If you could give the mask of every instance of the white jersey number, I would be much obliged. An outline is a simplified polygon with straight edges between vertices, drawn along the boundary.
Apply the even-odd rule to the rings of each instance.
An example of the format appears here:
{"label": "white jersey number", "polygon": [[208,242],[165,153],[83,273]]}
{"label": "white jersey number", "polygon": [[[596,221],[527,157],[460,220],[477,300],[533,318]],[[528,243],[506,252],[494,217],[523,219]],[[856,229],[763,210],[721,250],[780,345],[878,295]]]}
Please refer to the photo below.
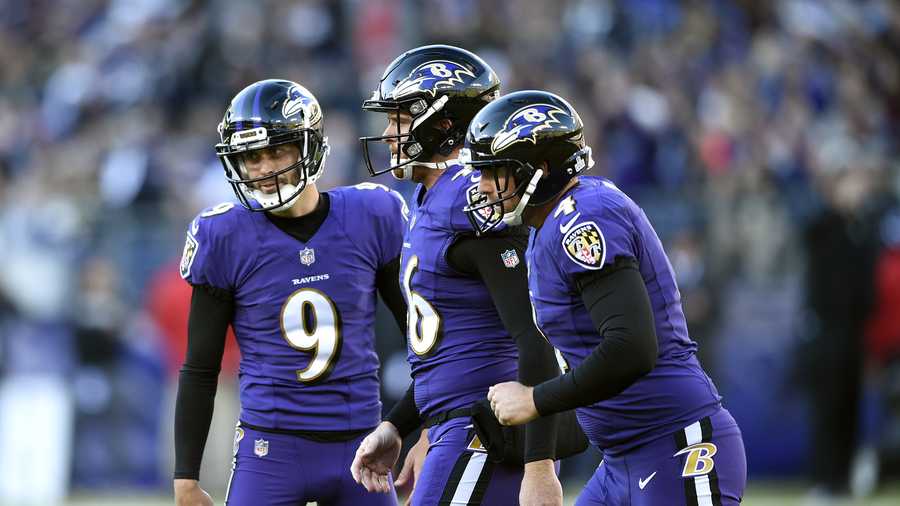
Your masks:
{"label": "white jersey number", "polygon": [[312,358],[306,368],[297,371],[297,379],[301,382],[311,382],[325,377],[333,368],[335,359],[338,355],[341,345],[340,318],[336,307],[333,302],[321,291],[310,288],[304,288],[293,293],[287,300],[281,310],[281,324],[283,337],[291,347],[306,353],[312,353]]}
{"label": "white jersey number", "polygon": [[407,323],[408,331],[408,340],[413,351],[420,356],[428,354],[434,347],[438,341],[441,334],[441,318],[433,306],[418,293],[412,290],[411,285],[412,278],[418,266],[418,256],[412,256],[407,263],[403,276],[403,290],[405,291],[408,303]]}
{"label": "white jersey number", "polygon": [[363,182],[353,186],[356,188],[362,190],[382,190],[390,194],[400,202],[401,206],[401,213],[405,221],[409,222],[409,210],[405,200],[397,191],[393,190],[382,184],[369,182]]}

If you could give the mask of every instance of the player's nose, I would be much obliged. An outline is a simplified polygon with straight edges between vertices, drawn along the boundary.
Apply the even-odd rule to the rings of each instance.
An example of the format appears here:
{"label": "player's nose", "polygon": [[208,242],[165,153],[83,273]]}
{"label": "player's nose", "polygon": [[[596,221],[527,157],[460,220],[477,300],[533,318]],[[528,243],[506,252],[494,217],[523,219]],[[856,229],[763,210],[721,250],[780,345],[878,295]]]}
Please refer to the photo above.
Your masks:
{"label": "player's nose", "polygon": [[268,175],[273,173],[277,171],[276,160],[272,157],[267,155],[265,155],[261,158],[259,166],[261,175]]}
{"label": "player's nose", "polygon": [[[396,130],[397,129],[392,129],[393,123],[388,123],[388,124],[385,128],[382,133],[383,138],[384,137],[392,135],[396,135],[395,134],[392,130]],[[389,142],[393,141],[393,139],[385,139],[384,142]]]}

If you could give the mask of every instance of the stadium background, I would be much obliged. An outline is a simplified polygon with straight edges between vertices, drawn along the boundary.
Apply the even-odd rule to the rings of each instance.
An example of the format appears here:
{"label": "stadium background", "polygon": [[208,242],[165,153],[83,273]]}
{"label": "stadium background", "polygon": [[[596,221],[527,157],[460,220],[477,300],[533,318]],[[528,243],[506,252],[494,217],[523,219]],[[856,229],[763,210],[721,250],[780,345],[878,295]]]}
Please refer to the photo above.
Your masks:
{"label": "stadium background", "polygon": [[[894,361],[900,333],[896,278],[891,277],[900,230],[893,202],[900,184],[897,141],[900,123],[900,6],[888,0],[683,1],[653,0],[368,1],[2,0],[0,7],[0,244],[5,264],[0,272],[0,504],[165,504],[170,493],[172,395],[184,348],[188,288],[176,274],[185,226],[201,208],[232,198],[213,150],[217,124],[231,96],[253,80],[280,76],[304,83],[321,101],[332,150],[322,188],[367,180],[356,137],[382,131],[381,119],[360,111],[385,65],[403,50],[427,43],[450,43],[476,51],[498,71],[505,91],[543,87],[570,99],[582,117],[598,163],[593,173],[608,176],[644,207],[664,241],[678,277],[692,336],[701,344],[702,358],[743,430],[748,453],[750,483],[747,504],[818,504],[806,478],[811,467],[809,349],[816,344],[805,295],[808,224],[847,193],[859,230],[868,229],[880,262],[866,293],[874,302],[866,327],[848,337],[865,355],[858,450],[853,470],[856,491],[877,491],[859,504],[895,504],[899,384]],[[220,498],[230,462],[231,430],[237,411],[233,349],[225,364],[202,481]],[[386,406],[399,396],[407,382],[402,340],[390,320],[379,323]],[[562,465],[567,498],[572,499],[600,459],[594,452]],[[411,186],[393,185],[409,196]]]}

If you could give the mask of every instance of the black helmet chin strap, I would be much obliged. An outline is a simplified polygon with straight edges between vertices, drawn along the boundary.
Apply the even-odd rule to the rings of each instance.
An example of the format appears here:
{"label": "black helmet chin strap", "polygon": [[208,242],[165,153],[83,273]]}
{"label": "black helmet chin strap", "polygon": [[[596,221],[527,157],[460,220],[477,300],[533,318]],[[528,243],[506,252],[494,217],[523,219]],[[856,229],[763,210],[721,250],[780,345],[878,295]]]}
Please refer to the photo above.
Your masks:
{"label": "black helmet chin strap", "polygon": [[[438,145],[433,153],[427,151],[422,143],[423,139],[418,139],[414,131],[420,127],[426,128],[424,124],[428,119],[442,111],[449,100],[449,95],[442,95],[429,106],[424,111],[421,115],[415,117],[410,128],[410,136],[417,141],[413,146],[418,146],[418,152],[414,153],[406,151],[406,154],[411,157],[418,157],[425,151],[424,155],[429,158],[437,154],[444,156],[448,156],[462,141],[465,132],[458,132],[454,125],[447,132],[448,137]],[[423,99],[417,102],[424,103]],[[441,130],[435,127],[436,132]],[[426,143],[433,145],[433,142]]]}
{"label": "black helmet chin strap", "polygon": [[[529,206],[529,203],[544,173],[544,169],[537,169],[526,182],[522,183],[515,193],[520,193],[520,200],[514,209],[502,215],[502,221],[508,226],[517,226],[523,223],[523,215],[525,208]],[[524,186],[524,190],[520,189]]]}

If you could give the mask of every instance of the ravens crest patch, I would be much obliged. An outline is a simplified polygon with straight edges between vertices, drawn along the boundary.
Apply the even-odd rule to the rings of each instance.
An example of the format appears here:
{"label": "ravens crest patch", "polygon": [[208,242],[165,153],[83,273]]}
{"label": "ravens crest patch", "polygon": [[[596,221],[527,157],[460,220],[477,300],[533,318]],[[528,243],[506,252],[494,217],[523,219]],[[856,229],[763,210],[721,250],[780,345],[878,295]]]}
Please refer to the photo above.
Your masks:
{"label": "ravens crest patch", "polygon": [[180,265],[180,274],[185,280],[189,277],[192,264],[196,255],[199,245],[198,241],[189,233],[186,236],[186,240]]}
{"label": "ravens crest patch", "polygon": [[[486,202],[486,197],[479,192],[479,182],[467,188],[466,195],[467,203],[469,206],[473,206]],[[475,213],[475,215],[479,223],[482,224],[489,219],[492,218],[492,207],[487,207],[479,210]]]}
{"label": "ravens crest patch", "polygon": [[598,226],[592,221],[588,221],[576,225],[565,234],[562,240],[562,245],[568,257],[577,264],[588,269],[598,270],[603,267],[606,251],[606,246],[604,237]]}

